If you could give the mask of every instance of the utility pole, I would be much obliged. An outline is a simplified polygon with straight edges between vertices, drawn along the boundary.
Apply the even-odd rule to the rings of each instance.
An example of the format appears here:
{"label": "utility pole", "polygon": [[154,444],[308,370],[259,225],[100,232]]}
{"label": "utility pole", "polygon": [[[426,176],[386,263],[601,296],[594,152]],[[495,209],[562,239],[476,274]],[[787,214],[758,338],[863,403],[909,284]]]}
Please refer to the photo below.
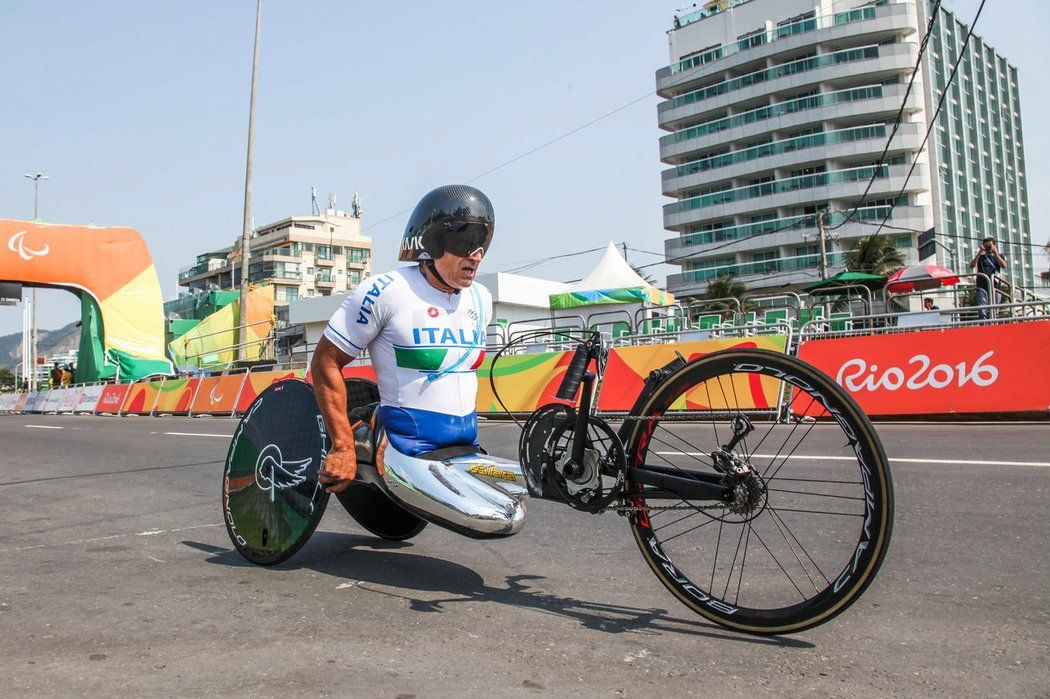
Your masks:
{"label": "utility pole", "polygon": [[239,331],[234,335],[237,339],[237,358],[243,360],[246,356],[246,348],[244,339],[248,335],[245,331],[248,320],[247,298],[249,287],[248,274],[250,255],[250,244],[249,239],[251,224],[251,185],[253,161],[254,120],[261,20],[261,0],[257,0],[257,6],[250,97],[246,165],[244,204],[241,245],[241,254],[242,258],[241,269],[239,311]]}
{"label": "utility pole", "polygon": [[[37,345],[38,336],[37,293],[36,287],[33,287],[31,298],[31,327],[30,378],[30,390],[36,390],[36,375]],[[34,221],[39,221],[39,184],[41,180],[48,180],[50,177],[38,172],[34,175],[27,173],[23,175],[34,182]]]}
{"label": "utility pole", "polygon": [[820,274],[822,280],[828,278],[828,259],[826,242],[827,240],[827,235],[824,223],[827,210],[820,210],[817,215],[817,220],[820,256]]}

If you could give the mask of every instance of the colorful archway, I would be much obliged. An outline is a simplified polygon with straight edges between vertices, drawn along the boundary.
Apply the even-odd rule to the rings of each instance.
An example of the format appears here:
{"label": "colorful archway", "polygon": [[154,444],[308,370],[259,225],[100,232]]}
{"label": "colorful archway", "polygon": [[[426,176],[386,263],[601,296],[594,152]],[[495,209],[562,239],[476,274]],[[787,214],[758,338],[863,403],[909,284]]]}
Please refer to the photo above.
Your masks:
{"label": "colorful archway", "polygon": [[137,379],[152,375],[173,373],[173,366],[165,355],[162,298],[158,280],[151,256],[140,234],[131,228],[76,226],[0,219],[0,281],[20,282],[24,285],[67,289],[81,298],[82,324],[77,370],[78,380],[88,381],[103,378]]}

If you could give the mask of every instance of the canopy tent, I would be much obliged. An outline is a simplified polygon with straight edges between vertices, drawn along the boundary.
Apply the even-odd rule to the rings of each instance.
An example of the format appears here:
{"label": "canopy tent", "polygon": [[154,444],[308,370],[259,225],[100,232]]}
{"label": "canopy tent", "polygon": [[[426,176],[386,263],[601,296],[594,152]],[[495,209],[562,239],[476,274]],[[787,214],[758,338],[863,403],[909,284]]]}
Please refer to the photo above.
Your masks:
{"label": "canopy tent", "polygon": [[616,304],[639,304],[643,307],[648,306],[666,306],[674,303],[674,297],[667,292],[654,287],[643,279],[627,262],[620,254],[613,242],[609,242],[601,258],[592,270],[581,280],[564,292],[550,295],[550,307],[552,311],[599,305]]}
{"label": "canopy tent", "polygon": [[93,381],[103,378],[138,379],[153,375],[171,374],[174,369],[164,354],[164,325],[160,287],[150,254],[140,234],[131,228],[58,225],[36,221],[0,220],[0,281],[15,281],[30,286],[63,288],[81,298],[81,335],[76,372],[79,381]]}
{"label": "canopy tent", "polygon": [[833,276],[803,287],[804,291],[808,292],[819,291],[836,287],[849,286],[864,286],[873,290],[881,289],[887,279],[883,276],[845,270]]}

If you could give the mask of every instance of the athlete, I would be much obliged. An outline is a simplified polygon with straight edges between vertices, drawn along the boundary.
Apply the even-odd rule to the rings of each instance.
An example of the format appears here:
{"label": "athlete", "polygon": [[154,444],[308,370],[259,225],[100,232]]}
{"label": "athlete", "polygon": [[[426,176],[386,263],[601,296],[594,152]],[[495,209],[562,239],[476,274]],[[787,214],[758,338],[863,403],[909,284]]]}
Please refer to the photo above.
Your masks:
{"label": "athlete", "polygon": [[[477,443],[476,370],[485,355],[485,330],[492,316],[492,299],[488,291],[475,280],[478,268],[492,241],[495,218],[490,200],[477,189],[457,184],[437,188],[424,196],[412,212],[400,246],[398,260],[418,263],[373,277],[359,285],[330,320],[310,364],[315,394],[332,442],[318,477],[328,492],[337,493],[348,487],[358,472],[353,430],[349,424],[342,367],[367,349],[377,376],[380,396],[379,414],[392,449],[412,457],[445,446]],[[375,464],[383,476],[382,460]]]}

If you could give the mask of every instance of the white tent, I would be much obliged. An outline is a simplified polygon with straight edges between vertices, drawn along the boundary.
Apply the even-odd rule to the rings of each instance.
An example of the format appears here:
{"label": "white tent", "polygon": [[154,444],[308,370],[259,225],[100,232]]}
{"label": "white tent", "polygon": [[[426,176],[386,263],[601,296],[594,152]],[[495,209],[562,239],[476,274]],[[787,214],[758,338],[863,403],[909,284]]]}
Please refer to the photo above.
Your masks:
{"label": "white tent", "polygon": [[643,279],[626,261],[613,243],[609,242],[601,258],[591,271],[581,280],[563,292],[550,295],[550,309],[553,311],[609,304],[633,304],[637,307],[658,306],[667,306],[674,302],[673,296],[665,291],[657,289]]}

